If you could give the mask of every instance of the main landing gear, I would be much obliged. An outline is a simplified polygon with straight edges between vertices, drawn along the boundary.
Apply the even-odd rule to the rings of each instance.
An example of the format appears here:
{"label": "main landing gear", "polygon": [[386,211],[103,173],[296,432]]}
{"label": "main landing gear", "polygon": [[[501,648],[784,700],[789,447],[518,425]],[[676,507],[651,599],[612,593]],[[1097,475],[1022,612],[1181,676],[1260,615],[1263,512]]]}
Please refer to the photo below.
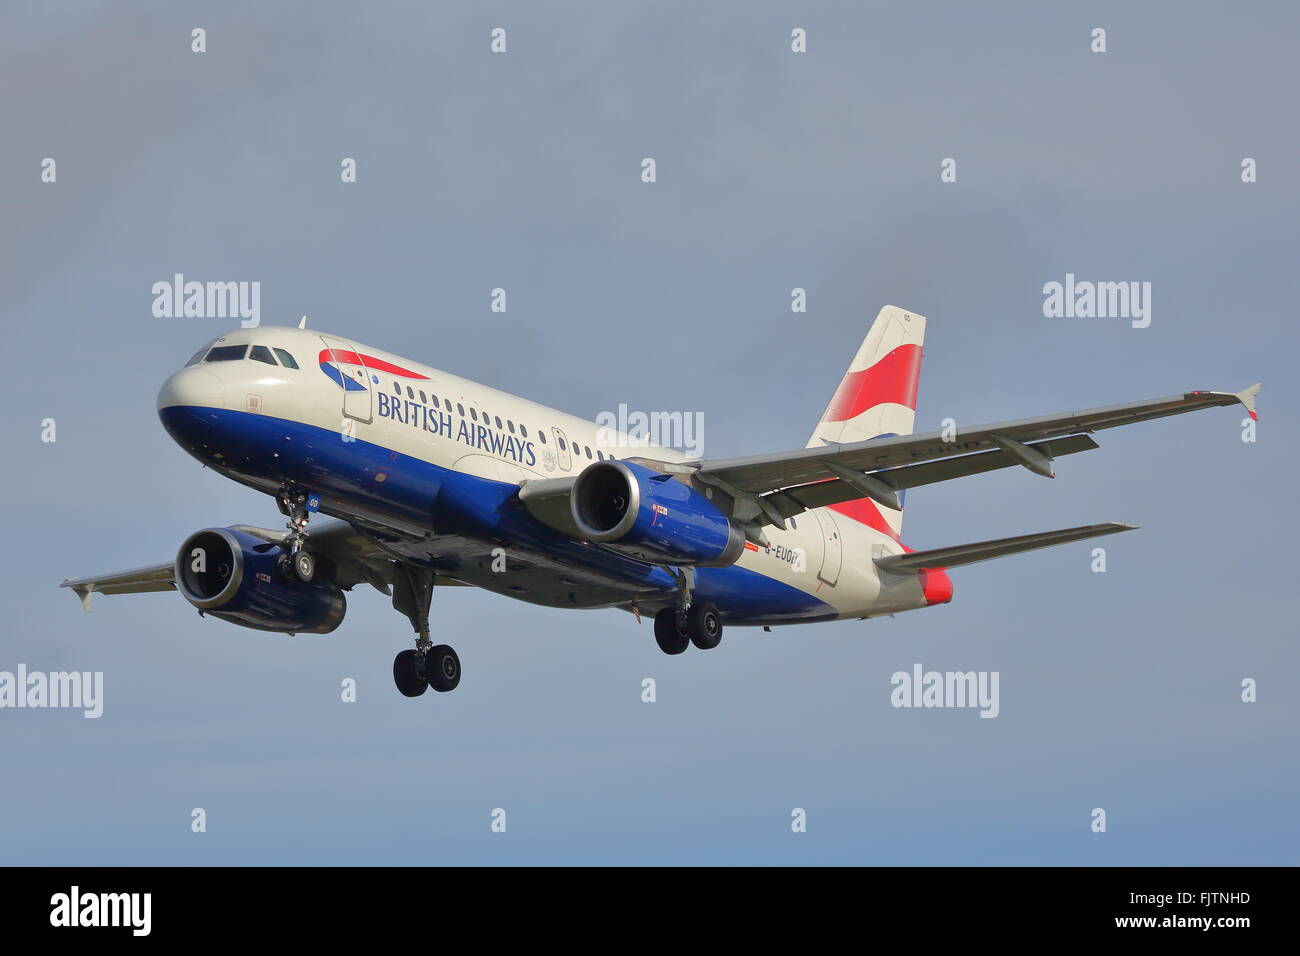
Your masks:
{"label": "main landing gear", "polygon": [[313,580],[315,571],[315,558],[304,546],[308,535],[306,529],[310,516],[307,493],[285,489],[280,489],[276,499],[280,511],[289,518],[287,525],[289,532],[281,543],[282,553],[278,562],[279,571],[287,581],[295,579],[307,584]]}
{"label": "main landing gear", "polygon": [[717,608],[709,602],[693,602],[690,589],[693,584],[693,568],[679,571],[679,585],[677,606],[662,609],[656,615],[654,621],[654,633],[657,644],[664,653],[674,655],[683,653],[691,643],[699,649],[708,650],[717,647],[722,637],[722,622]]}
{"label": "main landing gear", "polygon": [[396,655],[393,664],[394,681],[400,693],[408,697],[420,696],[430,687],[439,692],[449,692],[458,686],[461,674],[459,658],[453,648],[446,644],[434,645],[429,636],[429,612],[434,584],[434,573],[402,563],[394,584],[393,603],[395,608],[408,616],[417,635],[414,649],[403,650]]}

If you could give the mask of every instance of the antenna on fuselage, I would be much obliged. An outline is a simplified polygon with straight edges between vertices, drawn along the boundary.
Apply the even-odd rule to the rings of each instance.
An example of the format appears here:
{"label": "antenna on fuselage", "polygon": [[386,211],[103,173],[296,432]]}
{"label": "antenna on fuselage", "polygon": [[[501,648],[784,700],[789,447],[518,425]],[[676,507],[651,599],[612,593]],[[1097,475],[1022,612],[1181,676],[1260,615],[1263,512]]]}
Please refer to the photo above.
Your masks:
{"label": "antenna on fuselage", "polygon": [[306,329],[307,323],[307,315],[303,315],[300,320],[298,327],[301,330]]}

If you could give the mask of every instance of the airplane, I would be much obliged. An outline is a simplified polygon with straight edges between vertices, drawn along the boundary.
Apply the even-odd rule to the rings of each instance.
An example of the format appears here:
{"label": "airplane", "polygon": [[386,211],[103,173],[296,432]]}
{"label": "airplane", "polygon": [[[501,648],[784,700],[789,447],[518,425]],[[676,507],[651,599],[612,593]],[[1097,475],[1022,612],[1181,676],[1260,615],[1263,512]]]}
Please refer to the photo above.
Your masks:
{"label": "airplane", "polygon": [[876,617],[951,602],[950,568],[1134,528],[1115,521],[916,552],[900,540],[907,489],[1015,466],[1051,478],[1055,459],[1097,448],[1096,430],[1240,402],[1254,420],[1257,384],[1240,392],[1190,391],[1171,397],[978,426],[955,432],[912,433],[927,318],[895,306],[881,309],[803,449],[713,460],[698,458],[351,340],[297,326],[238,329],[207,343],[162,385],[156,402],[162,426],[181,447],[211,470],[274,497],[287,522],[284,531],[241,524],[201,529],[184,540],[172,561],[120,573],[65,580],[89,612],[92,595],[177,590],[200,613],[249,628],[292,634],[327,634],[344,621],[347,592],[364,583],[383,593],[411,623],[416,641],[393,660],[394,684],[408,698],[458,687],[462,665],[454,649],[431,639],[429,615],[435,587],[477,587],[540,606],[617,609],[652,618],[655,642],[668,655],[718,648],[725,626],[772,626]]}

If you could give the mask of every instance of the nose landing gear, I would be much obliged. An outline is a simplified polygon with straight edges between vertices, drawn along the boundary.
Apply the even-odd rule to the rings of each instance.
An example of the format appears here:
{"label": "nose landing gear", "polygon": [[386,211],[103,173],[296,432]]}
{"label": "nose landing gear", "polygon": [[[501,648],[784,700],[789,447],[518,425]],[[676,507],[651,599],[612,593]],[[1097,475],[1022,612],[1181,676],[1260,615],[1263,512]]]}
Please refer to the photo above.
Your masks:
{"label": "nose landing gear", "polygon": [[278,493],[276,500],[280,511],[290,519],[286,526],[290,533],[281,541],[282,554],[278,563],[281,574],[288,580],[296,579],[306,584],[314,580],[315,562],[313,555],[304,548],[307,536],[306,529],[315,500],[306,493],[285,488]]}

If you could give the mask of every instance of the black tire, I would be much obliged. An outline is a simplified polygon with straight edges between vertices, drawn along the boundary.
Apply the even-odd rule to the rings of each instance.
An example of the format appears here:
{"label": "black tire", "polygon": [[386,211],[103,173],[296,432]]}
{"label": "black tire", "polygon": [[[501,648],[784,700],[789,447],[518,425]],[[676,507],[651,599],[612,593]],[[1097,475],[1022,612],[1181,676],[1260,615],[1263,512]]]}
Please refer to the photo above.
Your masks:
{"label": "black tire", "polygon": [[677,626],[677,612],[675,608],[665,608],[657,613],[654,620],[654,632],[656,641],[659,647],[665,654],[674,655],[683,653],[689,645],[690,641],[687,635],[680,632]]}
{"label": "black tire", "polygon": [[397,653],[393,663],[393,674],[395,683],[400,693],[407,697],[417,697],[422,695],[429,686],[428,682],[417,669],[418,658],[415,649],[408,649]]}
{"label": "black tire", "polygon": [[460,682],[461,670],[459,659],[454,649],[447,645],[436,645],[427,652],[424,664],[429,686],[439,692],[448,692],[454,690]]}
{"label": "black tire", "polygon": [[287,553],[281,553],[277,559],[276,564],[276,570],[282,580],[286,582],[291,582],[296,580],[294,568],[294,562],[292,556]]}
{"label": "black tire", "polygon": [[293,572],[297,579],[303,583],[310,583],[314,577],[315,565],[314,557],[308,552],[301,549],[293,558]]}
{"label": "black tire", "polygon": [[720,616],[716,607],[709,602],[693,603],[688,614],[687,630],[690,640],[698,649],[705,650],[716,648],[721,641],[723,628]]}

